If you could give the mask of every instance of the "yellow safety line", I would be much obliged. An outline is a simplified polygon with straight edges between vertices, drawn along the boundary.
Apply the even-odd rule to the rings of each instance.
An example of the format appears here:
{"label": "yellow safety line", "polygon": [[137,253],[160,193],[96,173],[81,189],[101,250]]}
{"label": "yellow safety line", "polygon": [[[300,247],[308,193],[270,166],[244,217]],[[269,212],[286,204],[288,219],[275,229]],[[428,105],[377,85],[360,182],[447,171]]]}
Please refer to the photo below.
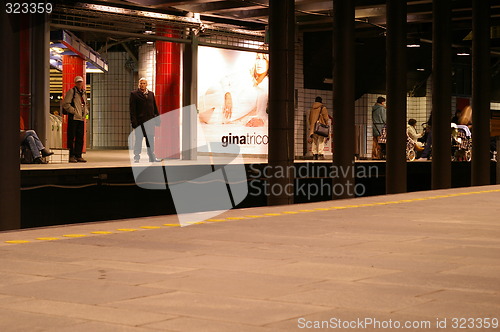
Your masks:
{"label": "yellow safety line", "polygon": [[[279,216],[297,214],[307,212],[314,212],[365,207],[371,207],[381,205],[389,205],[421,201],[444,198],[478,194],[500,192],[500,189],[494,189],[492,190],[476,191],[470,192],[441,195],[410,199],[406,199],[395,201],[378,202],[355,205],[333,206],[325,208],[304,209],[293,211],[283,211],[280,213],[265,213],[261,215],[247,215],[240,217],[229,217],[217,219],[208,219],[204,221],[196,222],[187,222],[187,224],[195,225],[198,224],[203,224],[207,222],[221,222],[233,220],[244,220],[250,218],[264,218],[272,216]],[[32,243],[28,240],[9,240],[3,242],[10,244],[17,244]],[[66,234],[61,237],[72,238],[79,238],[89,236],[86,234]],[[35,240],[44,241],[52,241],[59,240],[62,238],[56,237],[40,237]],[[99,234],[104,235],[116,233],[112,231],[93,231],[89,234]],[[115,231],[128,232],[138,231],[138,229],[130,228],[120,228]],[[161,229],[161,226],[140,226],[141,229]],[[172,227],[180,227],[180,224],[163,224],[163,226]]]}

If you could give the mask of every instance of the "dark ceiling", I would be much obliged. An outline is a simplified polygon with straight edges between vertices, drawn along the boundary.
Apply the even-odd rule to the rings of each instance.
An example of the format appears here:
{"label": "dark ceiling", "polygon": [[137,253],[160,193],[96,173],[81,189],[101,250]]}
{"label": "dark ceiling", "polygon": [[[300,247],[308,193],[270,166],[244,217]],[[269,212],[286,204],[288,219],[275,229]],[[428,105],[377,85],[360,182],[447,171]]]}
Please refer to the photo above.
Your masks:
{"label": "dark ceiling", "polygon": [[[185,1],[163,0],[91,0],[87,2],[129,7],[130,8],[156,11],[184,16],[188,13],[200,13],[202,21],[216,25],[227,27],[234,27],[252,30],[264,31],[268,23],[269,5],[269,0],[197,0]],[[296,0],[295,4],[297,24],[300,31],[312,31],[331,30],[333,0]],[[385,0],[356,0],[355,5],[355,12],[357,37],[377,37],[384,34],[386,22]],[[432,39],[432,0],[407,1],[408,6],[407,17],[409,37],[414,37],[428,40]],[[470,46],[470,38],[468,38],[472,24],[472,0],[453,0],[452,5],[452,19],[453,43],[459,46]],[[491,24],[493,28],[492,51],[500,53],[500,1],[491,1]]]}
{"label": "dark ceiling", "polygon": [[[264,32],[268,24],[269,6],[270,0],[196,0],[186,1],[164,0],[83,0],[82,3],[87,3],[121,7],[129,9],[170,14],[182,17],[195,13],[199,14],[202,22],[217,28],[236,28]],[[373,81],[385,81],[385,41],[386,9],[385,0],[355,0],[355,6],[357,61],[361,76],[366,79],[358,81],[367,82],[366,78],[372,77],[370,85],[373,90]],[[421,85],[430,73],[432,33],[432,0],[407,1],[407,34],[409,39],[419,39],[423,47],[419,50],[408,50],[409,54],[408,74],[409,78],[408,91],[425,90],[425,85]],[[303,45],[319,40],[324,40],[323,46],[327,49],[331,49],[331,32],[333,24],[333,0],[295,0],[297,30],[304,33]],[[472,26],[472,0],[452,0],[452,42],[455,49],[470,49],[472,42],[471,34]],[[493,78],[500,78],[500,14],[500,0],[492,1],[490,15],[492,29],[490,46],[492,57],[491,69]],[[318,68],[311,68],[311,72],[324,72],[316,76],[317,83],[311,83],[313,88],[330,88],[323,83],[324,78],[331,77],[331,57],[330,53],[324,55],[324,59],[307,59],[306,48],[304,48],[305,63],[317,64]],[[469,94],[469,88],[461,89],[461,82],[468,82],[470,74],[470,58],[455,56],[453,60],[455,72],[465,72],[466,76],[455,83],[458,87],[453,91],[457,94]],[[82,38],[87,42],[91,40],[98,41],[109,38],[107,34],[93,34],[91,38]],[[367,87],[357,87],[360,93],[364,93]],[[417,68],[426,68],[424,72],[416,72]],[[386,88],[382,85],[378,88],[382,91]],[[376,59],[371,54],[375,53],[379,55]],[[376,47],[381,52],[373,52]],[[500,99],[500,87],[498,91]]]}

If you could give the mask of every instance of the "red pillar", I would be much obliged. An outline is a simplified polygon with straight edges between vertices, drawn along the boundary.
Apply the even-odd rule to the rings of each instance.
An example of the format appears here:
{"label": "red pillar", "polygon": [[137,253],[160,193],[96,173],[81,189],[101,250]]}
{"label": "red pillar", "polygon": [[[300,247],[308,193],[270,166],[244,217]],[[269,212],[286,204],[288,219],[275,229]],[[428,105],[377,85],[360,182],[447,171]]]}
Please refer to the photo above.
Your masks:
{"label": "red pillar", "polygon": [[30,129],[30,116],[31,106],[30,67],[31,59],[30,44],[30,37],[29,20],[27,16],[23,16],[21,19],[21,24],[22,28],[20,31],[20,98],[20,129]]}
{"label": "red pillar", "polygon": [[[68,90],[75,86],[74,79],[76,76],[80,76],[84,79],[84,83],[86,84],[85,79],[86,78],[85,71],[85,60],[78,56],[74,55],[63,55],[63,73],[62,77],[63,83],[62,89],[63,93],[63,98]],[[63,114],[62,142],[63,148],[67,148],[67,128],[68,116]],[[85,151],[86,143],[85,145],[86,140],[84,136],[84,147],[83,151]]]}
{"label": "red pillar", "polygon": [[[156,80],[155,93],[157,104],[160,114],[180,109],[181,105],[180,97],[181,71],[181,45],[177,43],[158,41],[156,43]],[[180,112],[176,112],[175,116],[169,117],[169,121],[162,121],[157,138],[159,138],[158,142],[155,146],[155,154],[160,158],[180,158]],[[161,35],[169,37],[178,37],[176,33],[169,29],[166,29]]]}

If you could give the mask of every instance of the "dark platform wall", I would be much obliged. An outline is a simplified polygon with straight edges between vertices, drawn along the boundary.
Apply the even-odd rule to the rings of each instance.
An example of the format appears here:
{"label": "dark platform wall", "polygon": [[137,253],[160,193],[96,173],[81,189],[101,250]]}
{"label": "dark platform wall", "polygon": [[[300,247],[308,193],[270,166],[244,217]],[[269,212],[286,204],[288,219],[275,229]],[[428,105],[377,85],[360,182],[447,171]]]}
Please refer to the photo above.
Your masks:
{"label": "dark platform wall", "polygon": [[[357,38],[355,44],[356,59],[355,100],[367,93],[386,94],[386,38],[381,36],[369,38]],[[323,82],[325,78],[332,79],[332,31],[322,31],[318,32],[304,32],[303,39],[304,88],[309,89],[328,90],[332,89],[332,85]],[[419,97],[426,95],[426,82],[431,73],[431,45],[423,43],[420,48],[407,48],[407,90],[412,96]],[[424,69],[423,72],[416,69]]]}

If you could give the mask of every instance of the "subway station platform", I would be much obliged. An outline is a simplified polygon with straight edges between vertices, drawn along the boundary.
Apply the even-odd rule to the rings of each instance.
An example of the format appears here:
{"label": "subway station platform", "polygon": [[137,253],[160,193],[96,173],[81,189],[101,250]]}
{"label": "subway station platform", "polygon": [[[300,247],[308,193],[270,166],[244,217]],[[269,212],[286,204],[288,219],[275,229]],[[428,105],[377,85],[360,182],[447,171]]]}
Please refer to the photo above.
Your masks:
{"label": "subway station platform", "polygon": [[[161,163],[152,164],[145,161],[138,164],[131,164],[127,150],[93,150],[86,154],[87,163],[75,163],[36,165],[21,165],[21,188],[22,212],[22,228],[48,226],[93,221],[98,221],[171,214],[176,212],[169,190],[150,190],[141,188],[136,185],[132,167],[193,167],[193,173],[198,174],[196,168],[211,165],[227,165],[230,161],[234,165],[244,165],[246,170],[249,194],[237,207],[242,208],[263,206],[267,205],[266,195],[260,195],[268,179],[258,175],[267,166],[267,159],[243,156],[232,158],[217,156],[210,159],[203,157],[195,161],[183,160],[165,160]],[[331,160],[297,160],[293,163],[298,175],[295,180],[295,203],[315,202],[328,200],[332,197],[331,188],[314,195],[305,194],[296,188],[307,185],[321,187],[333,185],[328,168],[333,166]],[[384,161],[359,160],[354,163],[356,183],[363,186],[364,190],[355,194],[364,197],[385,194],[386,170]],[[431,162],[426,161],[407,162],[407,189],[411,192],[431,189]],[[452,162],[452,188],[470,186],[471,162]],[[496,162],[491,162],[491,185],[496,183]],[[76,205],[80,206],[78,213],[74,213]]]}
{"label": "subway station platform", "polygon": [[483,186],[291,205],[232,210],[205,222],[179,228],[176,215],[30,229],[0,233],[0,325],[3,331],[280,331],[307,330],[313,327],[373,330],[377,327],[411,326],[410,330],[452,330],[468,325],[472,331],[496,330],[500,316],[500,186]]}

